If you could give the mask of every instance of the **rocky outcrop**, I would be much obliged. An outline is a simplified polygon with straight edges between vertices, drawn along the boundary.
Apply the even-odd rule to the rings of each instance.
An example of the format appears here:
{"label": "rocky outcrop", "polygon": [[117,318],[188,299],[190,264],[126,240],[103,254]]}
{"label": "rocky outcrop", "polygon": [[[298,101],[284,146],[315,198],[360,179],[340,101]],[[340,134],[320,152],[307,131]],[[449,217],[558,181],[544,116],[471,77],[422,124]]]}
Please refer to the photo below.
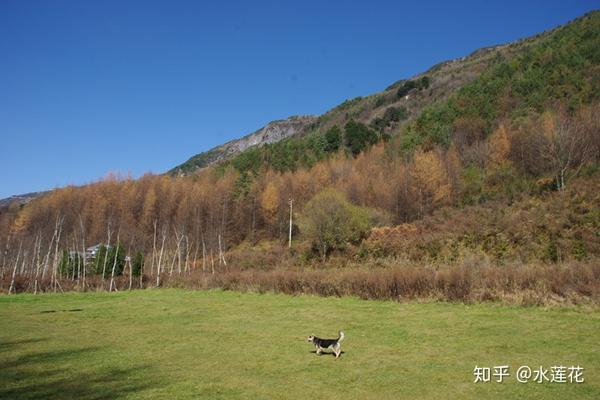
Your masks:
{"label": "rocky outcrop", "polygon": [[272,121],[262,128],[253,133],[241,138],[227,143],[216,148],[222,151],[224,158],[237,154],[253,146],[258,146],[279,141],[283,139],[303,132],[304,128],[316,120],[316,118],[311,116],[293,116],[285,120]]}
{"label": "rocky outcrop", "polygon": [[283,120],[278,120],[270,122],[264,127],[254,132],[239,139],[233,140],[224,144],[192,157],[184,163],[174,168],[170,173],[174,175],[185,175],[196,170],[232,157],[251,147],[264,145],[269,143],[273,143],[289,137],[301,134],[306,131],[306,128],[318,119],[313,116],[293,116]]}
{"label": "rocky outcrop", "polygon": [[46,193],[46,191],[41,192],[35,192],[24,194],[18,195],[14,195],[8,198],[0,199],[0,209],[7,208],[14,204],[20,205],[24,205],[28,203],[34,199]]}

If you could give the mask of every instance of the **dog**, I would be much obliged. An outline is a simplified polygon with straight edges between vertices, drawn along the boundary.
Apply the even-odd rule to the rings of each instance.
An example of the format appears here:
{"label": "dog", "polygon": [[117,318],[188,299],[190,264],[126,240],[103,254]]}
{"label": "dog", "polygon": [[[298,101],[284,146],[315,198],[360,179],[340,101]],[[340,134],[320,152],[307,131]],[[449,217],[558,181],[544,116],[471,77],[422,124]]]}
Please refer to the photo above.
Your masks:
{"label": "dog", "polygon": [[322,339],[317,337],[311,334],[306,341],[311,342],[315,345],[316,350],[316,354],[320,355],[324,349],[331,349],[335,355],[336,359],[340,356],[341,352],[341,347],[340,343],[344,338],[344,332],[339,331],[339,335],[337,339]]}

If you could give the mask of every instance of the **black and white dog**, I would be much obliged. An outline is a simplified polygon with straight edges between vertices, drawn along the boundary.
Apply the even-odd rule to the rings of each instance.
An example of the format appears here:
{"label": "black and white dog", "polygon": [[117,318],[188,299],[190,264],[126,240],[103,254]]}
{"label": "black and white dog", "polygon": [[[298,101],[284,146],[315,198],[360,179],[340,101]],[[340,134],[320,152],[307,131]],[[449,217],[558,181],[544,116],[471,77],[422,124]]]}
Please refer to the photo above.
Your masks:
{"label": "black and white dog", "polygon": [[344,332],[340,331],[337,339],[322,339],[312,335],[308,337],[307,341],[312,342],[315,346],[317,355],[320,355],[324,349],[332,349],[337,359],[341,353],[341,347],[340,343],[344,338]]}

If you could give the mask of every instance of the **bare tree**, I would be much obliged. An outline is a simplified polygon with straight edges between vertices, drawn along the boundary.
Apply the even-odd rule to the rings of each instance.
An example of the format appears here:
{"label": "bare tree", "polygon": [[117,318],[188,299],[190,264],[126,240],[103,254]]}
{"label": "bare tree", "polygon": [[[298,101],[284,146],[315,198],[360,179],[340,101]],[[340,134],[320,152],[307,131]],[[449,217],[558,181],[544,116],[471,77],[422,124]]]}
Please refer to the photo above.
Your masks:
{"label": "bare tree", "polygon": [[[130,257],[126,259],[126,262],[129,266],[129,286],[128,290],[131,290],[133,281],[133,273],[132,268],[131,257]],[[130,250],[128,247],[126,255],[127,254],[130,254]]]}
{"label": "bare tree", "polygon": [[102,273],[103,287],[104,285],[106,269],[108,258],[108,251],[110,246],[111,240],[111,235],[110,222],[108,222],[107,227],[107,243],[105,247],[105,251],[104,256]]}
{"label": "bare tree", "polygon": [[188,235],[185,235],[185,251],[184,268],[184,272],[187,273],[188,273],[189,269],[188,264],[189,263],[190,251],[189,240]]}
{"label": "bare tree", "polygon": [[[116,265],[118,260],[118,254],[120,247],[120,227],[119,227],[116,244],[115,253],[113,259],[113,263],[112,267],[111,278],[109,286],[109,292],[112,292],[114,281]],[[116,284],[115,286],[115,291],[117,291]]]}
{"label": "bare tree", "polygon": [[160,251],[158,259],[158,263],[156,277],[156,287],[160,287],[160,279],[162,263],[162,259],[163,255],[164,247],[167,235],[167,233],[166,228],[163,228],[162,233],[162,242]]}
{"label": "bare tree", "polygon": [[19,275],[23,277],[25,275],[24,273],[27,260],[29,253],[26,249],[23,253],[23,258],[21,264]]}
{"label": "bare tree", "polygon": [[219,254],[219,260],[220,264],[222,262],[225,267],[227,267],[227,263],[224,256],[222,248],[221,238],[221,234],[218,235]]}
{"label": "bare tree", "polygon": [[[79,253],[78,249],[78,245],[77,236],[75,232],[73,234],[73,247],[76,259],[76,268],[73,268],[72,273],[71,279],[75,280],[75,274],[77,274],[76,282],[76,287],[79,288],[80,279],[81,271],[81,262]],[[68,277],[68,270],[67,272],[67,279]]]}
{"label": "bare tree", "polygon": [[53,290],[55,293],[58,286],[62,292],[62,288],[58,280],[58,274],[57,272],[59,260],[59,245],[60,239],[62,232],[64,220],[64,216],[59,216],[61,217],[57,217],[57,224],[55,230],[57,233],[56,237],[55,244],[52,273]]}
{"label": "bare tree", "polygon": [[154,273],[154,270],[156,258],[156,245],[157,225],[157,221],[158,220],[154,219],[153,224],[153,246],[151,262],[151,274]]}
{"label": "bare tree", "polygon": [[55,241],[58,234],[58,227],[59,217],[58,215],[55,223],[55,227],[52,238],[51,238],[46,255],[44,261],[44,266],[42,271],[42,275],[41,279],[43,280],[46,274],[47,270],[49,266],[49,261],[52,249]]}
{"label": "bare tree", "polygon": [[290,211],[289,220],[289,233],[288,244],[288,248],[291,248],[292,234],[292,227],[293,219],[292,221],[293,209],[293,200],[291,197],[289,200]]}
{"label": "bare tree", "polygon": [[194,258],[193,256],[192,266],[190,269],[191,271],[191,268],[196,269],[197,258],[199,249],[199,244],[197,240],[197,239],[193,242],[195,243]]}
{"label": "bare tree", "polygon": [[36,255],[34,263],[35,267],[34,284],[34,294],[37,294],[38,286],[38,280],[40,268],[40,264],[41,244],[41,233],[39,230],[38,233],[36,237]]}
{"label": "bare tree", "polygon": [[555,178],[557,189],[561,191],[564,190],[568,181],[577,175],[585,164],[591,159],[592,153],[592,148],[589,144],[589,137],[586,131],[577,123],[576,119],[571,119],[563,115],[544,121],[543,128],[543,133],[544,139],[539,147],[538,147],[542,157],[548,164]]}
{"label": "bare tree", "polygon": [[12,274],[11,281],[8,294],[12,293],[14,289],[15,279],[17,269],[21,253],[22,247],[22,239],[20,242],[18,251],[16,259],[14,265]]}
{"label": "bare tree", "polygon": [[0,276],[4,276],[5,267],[7,267],[5,265],[7,261],[7,256],[10,249],[10,245],[11,237],[10,232],[7,236],[7,237],[4,250],[2,254],[2,262],[0,265],[1,270],[0,271]]}
{"label": "bare tree", "polygon": [[204,235],[202,235],[202,254],[203,258],[202,263],[202,271],[205,272],[206,268],[206,259],[207,255],[206,246],[204,238]]}
{"label": "bare tree", "polygon": [[143,279],[145,271],[145,264],[146,263],[142,262],[140,267],[139,280],[139,288],[141,289],[143,286]]}
{"label": "bare tree", "polygon": [[84,291],[85,291],[86,285],[86,257],[85,236],[85,232],[83,222],[81,215],[79,215],[79,220],[81,232],[82,243],[82,286]]}
{"label": "bare tree", "polygon": [[169,274],[169,276],[172,276],[175,260],[177,257],[178,267],[178,273],[181,274],[181,244],[184,238],[183,229],[182,229],[181,233],[176,229],[174,229],[174,231],[176,239],[176,252],[174,255]]}

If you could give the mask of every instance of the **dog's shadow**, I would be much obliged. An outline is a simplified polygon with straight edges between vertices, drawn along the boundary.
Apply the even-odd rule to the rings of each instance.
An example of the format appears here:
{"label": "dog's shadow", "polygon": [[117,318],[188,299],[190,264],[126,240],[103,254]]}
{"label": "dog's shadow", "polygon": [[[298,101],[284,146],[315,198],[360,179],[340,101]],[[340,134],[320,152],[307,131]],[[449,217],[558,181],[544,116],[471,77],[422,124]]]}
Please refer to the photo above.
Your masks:
{"label": "dog's shadow", "polygon": [[[333,352],[320,352],[322,353],[318,354],[319,356],[324,355],[328,355],[335,356],[335,353]],[[313,350],[309,352],[317,355],[317,351],[315,350]],[[340,356],[346,353],[344,352],[346,351],[341,351],[340,354]]]}

